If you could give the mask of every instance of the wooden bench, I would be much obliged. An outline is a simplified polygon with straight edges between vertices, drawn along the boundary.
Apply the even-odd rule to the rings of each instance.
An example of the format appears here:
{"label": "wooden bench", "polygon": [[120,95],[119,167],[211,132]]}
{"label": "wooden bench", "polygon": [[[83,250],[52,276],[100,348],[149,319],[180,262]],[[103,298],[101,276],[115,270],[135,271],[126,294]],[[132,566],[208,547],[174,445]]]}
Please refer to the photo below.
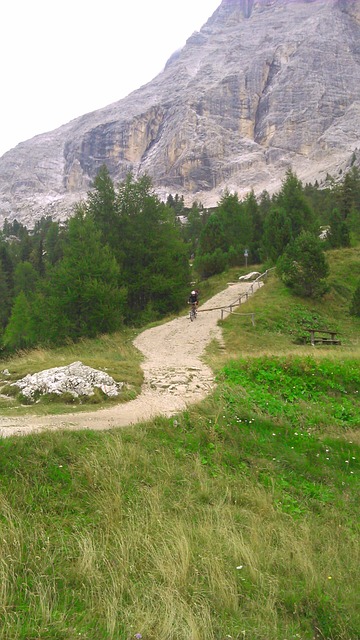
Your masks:
{"label": "wooden bench", "polygon": [[306,329],[310,334],[311,343],[314,347],[316,343],[317,344],[341,345],[341,341],[338,338],[336,332],[332,330],[320,329]]}

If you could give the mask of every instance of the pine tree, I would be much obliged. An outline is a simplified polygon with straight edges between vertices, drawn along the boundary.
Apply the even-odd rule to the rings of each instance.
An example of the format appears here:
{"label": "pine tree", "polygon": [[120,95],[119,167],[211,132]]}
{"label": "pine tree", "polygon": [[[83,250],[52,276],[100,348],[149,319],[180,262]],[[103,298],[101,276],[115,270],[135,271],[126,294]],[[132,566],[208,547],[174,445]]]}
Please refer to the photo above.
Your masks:
{"label": "pine tree", "polygon": [[96,229],[95,223],[92,218],[78,211],[76,215],[70,219],[67,241],[64,245],[64,257],[52,270],[44,287],[37,297],[37,303],[34,307],[34,313],[37,314],[39,332],[38,337],[40,341],[61,342],[69,338],[76,340],[81,337],[91,337],[117,329],[121,324],[124,311],[123,304],[124,295],[119,288],[120,272],[116,261],[109,248],[102,244],[100,231]]}
{"label": "pine tree", "polygon": [[127,309],[129,317],[139,322],[143,318],[158,317],[166,312],[179,310],[187,296],[187,289],[190,278],[187,252],[172,212],[167,205],[161,203],[153,191],[150,179],[145,175],[136,182],[130,174],[125,181],[118,186],[117,203],[119,219],[119,255],[128,293],[128,302]]}
{"label": "pine tree", "polygon": [[21,291],[15,299],[10,319],[3,336],[3,343],[5,347],[12,349],[23,349],[29,347],[34,344],[35,340],[32,323],[30,306],[24,292]]}
{"label": "pine tree", "polygon": [[357,167],[353,166],[350,171],[346,174],[342,183],[336,190],[336,195],[339,202],[339,207],[343,220],[346,220],[350,215],[352,209],[355,208],[360,214],[360,174]]}
{"label": "pine tree", "polygon": [[188,245],[189,249],[189,257],[196,252],[201,232],[204,225],[204,217],[203,212],[197,202],[194,202],[187,216],[187,221],[182,231],[182,236],[184,240]]}
{"label": "pine tree", "polygon": [[244,204],[251,227],[248,244],[251,262],[260,262],[261,258],[261,246],[264,228],[264,221],[262,216],[260,207],[253,191],[251,191],[245,199]]}
{"label": "pine tree", "polygon": [[174,198],[171,194],[170,194],[167,199],[167,203],[166,204],[172,208],[177,216],[182,215],[184,212],[185,205],[184,204],[184,195],[180,196],[176,193]]}
{"label": "pine tree", "polygon": [[284,252],[292,237],[291,222],[284,208],[276,205],[272,205],[271,209],[264,222],[264,232],[262,240],[262,247],[261,251],[265,259],[268,259],[274,263]]}
{"label": "pine tree", "polygon": [[314,212],[305,195],[303,187],[301,182],[293,172],[290,170],[287,172],[280,191],[275,198],[275,203],[285,211],[287,217],[290,221],[291,229],[291,238],[294,239],[303,231],[315,231],[317,226]]}
{"label": "pine tree", "polygon": [[45,268],[43,239],[40,235],[36,240],[35,244],[31,252],[29,257],[29,261],[33,266],[41,278],[45,273]]}
{"label": "pine tree", "polygon": [[20,262],[15,266],[14,277],[14,292],[16,296],[22,291],[27,297],[31,294],[35,292],[36,288],[39,278],[39,276],[32,264],[29,262]]}
{"label": "pine tree", "polygon": [[2,266],[3,273],[6,280],[9,295],[12,296],[13,292],[13,282],[14,266],[14,262],[13,258],[9,244],[0,240],[0,262]]}
{"label": "pine tree", "polygon": [[5,328],[10,314],[11,304],[10,296],[8,286],[6,275],[3,269],[2,263],[0,259],[0,334],[3,327]]}
{"label": "pine tree", "polygon": [[350,246],[350,238],[349,229],[346,222],[343,219],[338,209],[333,209],[330,218],[330,231],[328,235],[328,240],[330,247],[334,248],[345,247]]}
{"label": "pine tree", "polygon": [[211,253],[217,249],[227,252],[231,246],[237,249],[241,246],[245,246],[247,242],[248,228],[247,221],[244,220],[244,208],[240,202],[237,193],[232,194],[227,190],[220,200],[218,204],[217,212],[212,214],[209,219],[208,223],[210,230],[214,225],[214,221],[218,220],[221,226],[218,243],[214,242],[212,247],[207,247],[207,253]]}
{"label": "pine tree", "polygon": [[89,192],[86,202],[78,206],[77,211],[83,210],[86,214],[91,215],[95,222],[97,228],[100,230],[103,244],[108,244],[116,253],[118,237],[118,219],[115,188],[106,165],[103,164],[94,180],[93,187]]}
{"label": "pine tree", "polygon": [[226,252],[229,246],[224,226],[224,217],[220,210],[219,214],[213,213],[209,218],[200,235],[198,251],[198,255],[205,254],[212,254],[218,249],[223,252]]}
{"label": "pine tree", "polygon": [[326,280],[329,273],[329,267],[322,246],[321,241],[311,233],[304,231],[293,241],[288,246],[284,254],[277,262],[277,270],[285,284],[295,292],[298,296],[316,298],[322,296],[327,289]]}
{"label": "pine tree", "polygon": [[[79,214],[90,216],[101,233],[102,243],[107,243],[111,249],[120,268],[120,282],[126,294],[126,320],[139,322],[156,318],[166,312],[172,312],[180,309],[186,296],[188,285],[190,279],[188,257],[173,210],[167,205],[161,202],[154,192],[150,178],[146,175],[136,180],[130,174],[115,188],[105,166],[94,181],[94,190],[88,195],[88,199],[78,209]],[[182,201],[178,198],[176,204],[180,206]]]}
{"label": "pine tree", "polygon": [[51,222],[45,236],[44,244],[45,254],[46,263],[53,266],[60,260],[63,254],[62,249],[62,235],[59,224],[56,222]]}

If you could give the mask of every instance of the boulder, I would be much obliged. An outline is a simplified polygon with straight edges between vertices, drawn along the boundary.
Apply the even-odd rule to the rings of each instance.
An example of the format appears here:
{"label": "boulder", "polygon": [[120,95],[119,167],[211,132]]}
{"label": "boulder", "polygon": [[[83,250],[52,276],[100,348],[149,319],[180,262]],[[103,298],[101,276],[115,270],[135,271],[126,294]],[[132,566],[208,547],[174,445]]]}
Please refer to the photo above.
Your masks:
{"label": "boulder", "polygon": [[107,397],[115,397],[119,395],[124,383],[116,383],[113,378],[106,373],[102,371],[97,370],[85,365],[82,362],[78,361],[66,366],[52,368],[33,374],[29,374],[10,385],[20,389],[23,396],[30,400],[35,400],[39,395],[50,394],[56,394],[60,396],[65,393],[69,393],[75,397],[88,396],[94,395],[94,390],[98,387]]}
{"label": "boulder", "polygon": [[260,272],[256,271],[254,271],[239,277],[239,281],[250,281],[254,280],[259,276],[261,275]]}

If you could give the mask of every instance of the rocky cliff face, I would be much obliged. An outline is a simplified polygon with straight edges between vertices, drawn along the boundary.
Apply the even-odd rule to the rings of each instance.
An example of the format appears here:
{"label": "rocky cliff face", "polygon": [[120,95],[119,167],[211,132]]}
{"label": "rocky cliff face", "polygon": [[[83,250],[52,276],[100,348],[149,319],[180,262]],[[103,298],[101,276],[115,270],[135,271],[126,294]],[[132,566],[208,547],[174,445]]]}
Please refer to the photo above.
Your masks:
{"label": "rocky cliff face", "polygon": [[206,206],[215,205],[224,189],[235,190],[242,196],[252,188],[258,193],[265,189],[271,192],[278,188],[289,165],[303,181],[323,180],[327,172],[334,175],[345,169],[357,155],[360,160],[360,0],[224,0],[201,30],[190,37],[183,49],[172,56],[161,73],[149,83],[118,102],[74,120],[58,129],[20,144],[0,158],[0,221],[16,218],[29,226],[43,214],[62,219],[70,215],[73,203],[85,196],[100,166],[105,163],[115,181],[123,179],[130,170],[136,175],[146,173],[151,176],[157,192],[164,198],[170,193],[184,195],[186,204],[196,199]]}

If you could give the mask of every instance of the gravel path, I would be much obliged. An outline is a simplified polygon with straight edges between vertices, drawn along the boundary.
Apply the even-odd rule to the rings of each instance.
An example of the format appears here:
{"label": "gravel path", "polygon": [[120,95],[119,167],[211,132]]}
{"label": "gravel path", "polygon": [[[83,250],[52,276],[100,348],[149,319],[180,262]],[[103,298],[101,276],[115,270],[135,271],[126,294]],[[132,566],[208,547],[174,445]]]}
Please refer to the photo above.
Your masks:
{"label": "gravel path", "polygon": [[214,379],[211,369],[201,361],[206,347],[214,338],[221,343],[222,333],[218,323],[221,314],[218,308],[236,302],[241,295],[250,290],[251,284],[237,283],[231,285],[199,307],[197,319],[192,323],[187,316],[177,318],[165,324],[144,331],[135,339],[134,344],[144,355],[143,369],[144,373],[144,383],[141,393],[135,400],[106,409],[93,412],[85,412],[51,416],[0,417],[0,438],[12,435],[24,435],[35,432],[60,429],[77,430],[84,429],[101,430],[144,422],[158,415],[170,416],[183,410],[190,404],[200,401],[214,388]]}

